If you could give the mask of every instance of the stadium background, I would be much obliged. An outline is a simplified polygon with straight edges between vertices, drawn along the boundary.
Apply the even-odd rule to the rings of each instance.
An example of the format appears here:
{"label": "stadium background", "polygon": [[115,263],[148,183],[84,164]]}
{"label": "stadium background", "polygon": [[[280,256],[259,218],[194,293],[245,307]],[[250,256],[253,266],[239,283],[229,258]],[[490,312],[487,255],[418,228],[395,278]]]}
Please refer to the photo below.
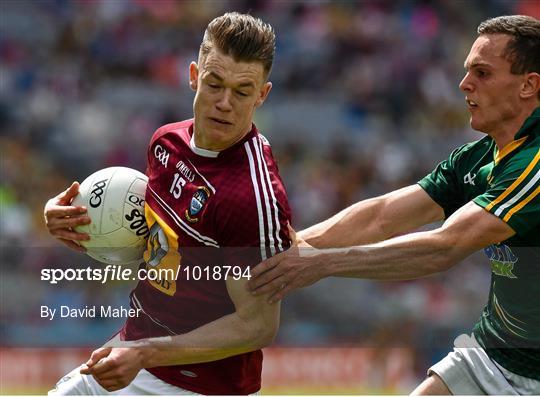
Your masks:
{"label": "stadium background", "polygon": [[[267,102],[257,113],[256,124],[272,143],[289,195],[297,230],[325,218],[352,203],[417,181],[458,145],[481,137],[470,129],[465,103],[457,86],[463,75],[463,63],[480,21],[493,16],[512,13],[540,16],[539,1],[304,1],[204,1],[138,0],[36,1],[2,0],[0,18],[0,72],[1,180],[0,191],[1,273],[0,377],[1,393],[44,393],[58,377],[85,358],[92,347],[100,345],[119,325],[119,321],[98,319],[46,321],[39,318],[39,305],[66,303],[85,306],[97,295],[108,303],[126,304],[129,285],[96,286],[67,283],[52,288],[39,280],[39,269],[45,265],[81,262],[82,258],[53,242],[43,227],[42,212],[44,202],[70,183],[106,166],[123,165],[144,171],[146,146],[153,131],[160,125],[190,117],[193,94],[186,83],[188,62],[195,59],[205,26],[214,17],[230,10],[249,12],[273,24],[277,34],[277,52],[272,76],[273,90]],[[292,295],[284,301],[281,328],[274,346],[267,351],[262,393],[408,393],[423,376],[427,367],[445,355],[457,334],[469,331],[487,298],[490,272],[486,258],[477,254],[445,274],[413,282],[379,283],[357,280],[329,279]]]}

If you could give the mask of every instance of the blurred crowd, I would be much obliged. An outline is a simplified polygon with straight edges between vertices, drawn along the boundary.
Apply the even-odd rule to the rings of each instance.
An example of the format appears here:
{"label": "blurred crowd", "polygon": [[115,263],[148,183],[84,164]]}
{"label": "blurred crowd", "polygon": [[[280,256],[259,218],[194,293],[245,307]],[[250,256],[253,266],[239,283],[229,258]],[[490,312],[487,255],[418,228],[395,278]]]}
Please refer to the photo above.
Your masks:
{"label": "blurred crowd", "polygon": [[[46,200],[67,187],[72,180],[81,180],[94,171],[114,164],[145,170],[146,147],[153,131],[165,123],[191,118],[193,94],[187,84],[189,62],[196,59],[204,28],[211,19],[227,11],[249,12],[272,24],[277,34],[277,51],[272,75],[273,91],[256,116],[257,126],[270,140],[289,194],[295,228],[300,229],[325,218],[352,203],[417,181],[461,143],[481,138],[468,126],[468,114],[458,84],[463,75],[463,62],[476,35],[476,26],[486,18],[514,12],[540,16],[540,1],[470,0],[267,1],[81,0],[2,0],[0,16],[0,141],[1,145],[0,224],[2,254],[1,345],[24,345],[30,341],[52,344],[98,344],[119,325],[101,320],[48,324],[39,321],[39,306],[50,301],[84,305],[93,295],[78,285],[49,286],[39,281],[39,268],[82,259],[58,246],[45,232],[42,213]],[[283,318],[278,343],[285,345],[312,344],[337,344],[406,345],[447,350],[455,336],[470,329],[487,298],[490,274],[487,260],[478,255],[444,275],[413,282],[387,283],[330,279],[290,296],[283,304]],[[111,286],[98,292],[103,299],[126,304],[129,286]]]}

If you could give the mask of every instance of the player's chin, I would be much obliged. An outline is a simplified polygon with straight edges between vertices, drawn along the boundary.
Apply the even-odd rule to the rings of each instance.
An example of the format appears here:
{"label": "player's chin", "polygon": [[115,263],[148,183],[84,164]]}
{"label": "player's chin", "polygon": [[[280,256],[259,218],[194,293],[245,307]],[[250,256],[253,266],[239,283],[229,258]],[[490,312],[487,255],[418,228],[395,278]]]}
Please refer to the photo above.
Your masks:
{"label": "player's chin", "polygon": [[470,121],[471,128],[477,131],[483,131],[484,129],[484,124],[481,119],[478,116],[472,115],[471,114]]}

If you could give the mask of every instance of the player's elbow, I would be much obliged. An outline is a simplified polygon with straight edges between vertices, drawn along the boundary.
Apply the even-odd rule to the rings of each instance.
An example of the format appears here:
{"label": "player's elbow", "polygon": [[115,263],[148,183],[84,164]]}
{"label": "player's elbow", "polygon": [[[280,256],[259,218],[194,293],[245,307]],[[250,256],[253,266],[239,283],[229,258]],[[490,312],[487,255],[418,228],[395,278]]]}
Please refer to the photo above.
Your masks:
{"label": "player's elbow", "polygon": [[261,349],[268,346],[272,344],[277,334],[278,326],[274,324],[270,324],[260,329],[260,333],[256,339],[257,349]]}
{"label": "player's elbow", "polygon": [[268,346],[272,344],[277,334],[279,326],[279,321],[256,321],[251,324],[249,335],[250,343],[254,350],[261,349]]}

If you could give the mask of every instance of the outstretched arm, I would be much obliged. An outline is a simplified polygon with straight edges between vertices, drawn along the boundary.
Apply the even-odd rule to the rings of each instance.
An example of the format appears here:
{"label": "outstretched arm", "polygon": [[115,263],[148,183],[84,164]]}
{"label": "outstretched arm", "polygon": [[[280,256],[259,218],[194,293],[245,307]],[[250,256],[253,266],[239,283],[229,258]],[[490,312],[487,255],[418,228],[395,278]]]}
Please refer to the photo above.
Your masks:
{"label": "outstretched arm", "polygon": [[[282,254],[278,258],[301,256],[306,260],[316,263],[315,255],[320,253],[316,250],[303,247],[328,248],[348,247],[376,243],[444,218],[444,210],[418,185],[412,185],[376,198],[361,201],[345,209],[327,220],[298,233],[299,247],[292,247],[287,254]],[[247,284],[250,291],[258,293],[271,293],[275,295],[278,288],[288,287],[278,296],[283,297],[285,292],[309,285],[324,277],[328,270],[324,263],[320,268],[312,267],[305,269],[297,267],[297,263],[293,260],[285,261],[279,267],[273,259],[257,266],[253,274],[253,279]]]}
{"label": "outstretched arm", "polygon": [[472,202],[469,202],[450,217],[441,227],[431,231],[414,233],[394,238],[372,245],[335,249],[318,250],[313,248],[295,248],[271,258],[255,268],[253,272],[254,279],[252,285],[255,294],[271,294],[270,301],[280,300],[290,291],[313,283],[325,277],[334,276],[384,280],[403,280],[424,277],[447,269],[472,253],[491,244],[502,242],[515,234],[514,230],[503,221]]}
{"label": "outstretched arm", "polygon": [[196,363],[214,361],[263,348],[273,341],[279,326],[280,304],[268,304],[266,297],[255,297],[245,291],[245,279],[237,280],[227,279],[227,288],[236,311],[185,334],[169,337],[152,338],[131,342],[121,342],[119,346],[105,347],[95,350],[81,373],[93,375],[100,384],[109,391],[118,390],[128,385],[142,368]]}
{"label": "outstretched arm", "polygon": [[471,254],[489,245],[503,241],[515,234],[512,228],[500,219],[472,202],[470,202],[454,213],[440,228],[429,231],[409,234],[388,240],[374,245],[354,247],[321,253],[323,257],[330,260],[326,270],[329,276],[355,277],[368,279],[391,280],[415,279],[446,270]]}
{"label": "outstretched arm", "polygon": [[444,219],[444,213],[441,207],[418,185],[412,185],[379,197],[361,201],[343,210],[327,220],[299,232],[298,236],[312,246],[318,248],[334,248],[368,244],[378,242],[399,234],[405,233],[427,224]]}

